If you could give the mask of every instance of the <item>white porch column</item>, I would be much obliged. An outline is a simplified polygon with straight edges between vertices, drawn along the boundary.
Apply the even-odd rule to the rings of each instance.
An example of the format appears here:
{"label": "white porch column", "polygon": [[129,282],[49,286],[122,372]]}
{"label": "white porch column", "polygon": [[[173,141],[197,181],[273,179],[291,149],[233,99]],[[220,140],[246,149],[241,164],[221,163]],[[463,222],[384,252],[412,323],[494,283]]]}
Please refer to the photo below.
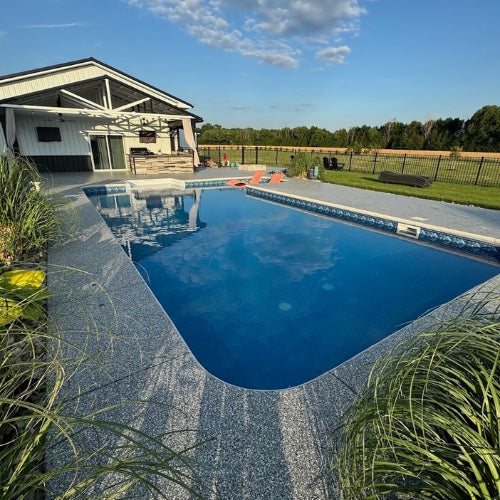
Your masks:
{"label": "white porch column", "polygon": [[14,112],[13,108],[5,108],[6,124],[6,134],[5,136],[7,149],[6,150],[6,154],[9,156],[14,156],[14,145],[16,137],[16,128]]}

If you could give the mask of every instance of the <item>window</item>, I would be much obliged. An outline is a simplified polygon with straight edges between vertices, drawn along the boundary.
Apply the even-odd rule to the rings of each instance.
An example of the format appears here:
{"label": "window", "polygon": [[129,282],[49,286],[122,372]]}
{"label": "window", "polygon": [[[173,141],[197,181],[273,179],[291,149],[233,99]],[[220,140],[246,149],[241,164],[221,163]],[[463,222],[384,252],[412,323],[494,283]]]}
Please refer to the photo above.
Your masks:
{"label": "window", "polygon": [[61,138],[60,129],[57,127],[36,127],[38,140],[40,142],[61,142]]}

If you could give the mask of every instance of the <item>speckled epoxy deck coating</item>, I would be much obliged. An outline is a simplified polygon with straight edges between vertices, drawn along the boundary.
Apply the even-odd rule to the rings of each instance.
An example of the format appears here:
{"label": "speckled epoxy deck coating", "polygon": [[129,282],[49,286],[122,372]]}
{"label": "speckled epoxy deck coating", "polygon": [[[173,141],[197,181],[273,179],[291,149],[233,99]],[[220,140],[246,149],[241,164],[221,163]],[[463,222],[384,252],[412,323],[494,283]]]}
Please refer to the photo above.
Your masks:
{"label": "speckled epoxy deck coating", "polygon": [[[67,196],[80,217],[80,227],[75,236],[49,251],[49,286],[53,296],[49,303],[49,312],[66,338],[85,346],[86,352],[96,355],[78,367],[67,389],[69,395],[79,389],[85,393],[66,407],[79,414],[117,402],[140,400],[156,402],[148,405],[121,406],[108,411],[107,418],[115,419],[154,435],[180,429],[193,430],[167,438],[172,445],[181,448],[209,438],[215,438],[192,451],[197,473],[206,487],[200,490],[205,498],[244,499],[325,499],[338,497],[334,477],[328,473],[337,428],[346,409],[365,380],[374,360],[400,339],[419,331],[440,318],[453,316],[462,306],[462,300],[453,301],[424,316],[375,346],[313,381],[298,387],[276,391],[246,390],[226,384],[207,373],[193,357],[172,323],[81,189],[85,185],[100,185],[136,179],[126,173],[55,174],[46,180],[59,192]],[[500,218],[497,211],[430,201],[325,184],[315,181],[289,179],[266,188],[409,220],[425,219],[428,224],[491,238],[500,238]],[[158,485],[168,499],[189,498],[188,494],[168,481]],[[206,169],[192,176],[197,178],[232,177],[235,169]],[[85,441],[89,448],[101,445],[101,436],[90,432]],[[488,288],[500,287],[500,275],[487,283]],[[58,463],[62,456],[55,452],[49,459],[49,465]],[[135,498],[145,498],[144,493],[137,491]]]}

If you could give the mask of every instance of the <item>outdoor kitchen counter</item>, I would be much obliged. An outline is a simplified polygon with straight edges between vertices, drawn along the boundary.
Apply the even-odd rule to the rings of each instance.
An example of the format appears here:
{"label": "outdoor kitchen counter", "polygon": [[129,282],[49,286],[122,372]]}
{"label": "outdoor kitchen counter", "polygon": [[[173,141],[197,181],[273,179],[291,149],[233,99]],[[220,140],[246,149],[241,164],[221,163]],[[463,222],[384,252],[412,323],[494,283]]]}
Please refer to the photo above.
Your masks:
{"label": "outdoor kitchen counter", "polygon": [[151,174],[174,173],[193,173],[194,168],[193,163],[193,158],[191,153],[183,153],[152,155],[130,155],[130,163],[131,171],[136,174]]}

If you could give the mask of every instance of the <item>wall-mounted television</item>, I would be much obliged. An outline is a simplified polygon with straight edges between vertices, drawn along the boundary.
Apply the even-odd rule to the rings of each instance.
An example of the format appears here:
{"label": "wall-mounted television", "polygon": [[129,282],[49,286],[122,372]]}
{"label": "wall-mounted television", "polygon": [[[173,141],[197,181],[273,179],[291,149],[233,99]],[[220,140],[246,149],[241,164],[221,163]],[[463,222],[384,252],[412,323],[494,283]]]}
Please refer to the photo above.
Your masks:
{"label": "wall-mounted television", "polygon": [[37,133],[37,137],[39,142],[61,142],[61,135],[59,127],[36,127]]}

